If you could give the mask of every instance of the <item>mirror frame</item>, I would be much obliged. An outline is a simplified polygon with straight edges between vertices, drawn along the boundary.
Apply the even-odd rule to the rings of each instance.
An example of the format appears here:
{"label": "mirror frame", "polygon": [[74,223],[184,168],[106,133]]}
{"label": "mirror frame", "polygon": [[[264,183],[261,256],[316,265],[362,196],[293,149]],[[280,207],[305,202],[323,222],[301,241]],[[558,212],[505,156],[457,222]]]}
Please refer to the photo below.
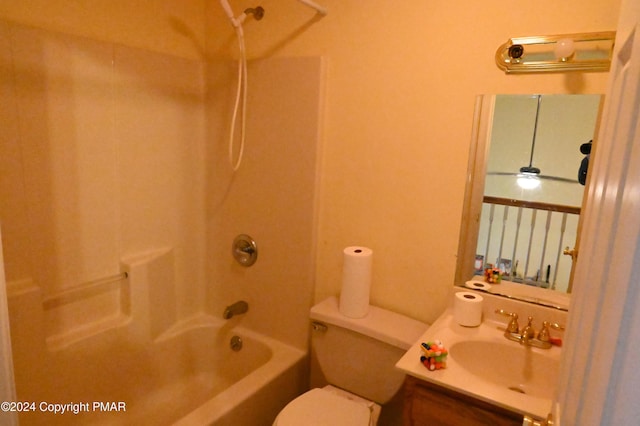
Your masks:
{"label": "mirror frame", "polygon": [[476,253],[484,187],[484,179],[486,172],[486,162],[489,146],[486,142],[494,111],[494,99],[486,95],[478,95],[476,99],[473,120],[471,141],[469,149],[465,191],[464,196],[455,275],[455,285],[462,285],[474,275],[473,259]]}

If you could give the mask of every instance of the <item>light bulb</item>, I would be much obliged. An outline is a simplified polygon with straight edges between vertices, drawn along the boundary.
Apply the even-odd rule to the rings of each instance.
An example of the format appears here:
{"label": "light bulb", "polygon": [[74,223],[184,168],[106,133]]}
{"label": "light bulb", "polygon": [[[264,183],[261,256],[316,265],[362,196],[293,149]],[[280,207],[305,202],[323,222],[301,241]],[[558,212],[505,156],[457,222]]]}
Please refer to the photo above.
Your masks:
{"label": "light bulb", "polygon": [[517,184],[523,189],[533,189],[537,188],[540,184],[540,179],[536,175],[525,173],[518,175],[517,180]]}
{"label": "light bulb", "polygon": [[575,52],[574,41],[568,38],[564,38],[557,41],[555,46],[554,53],[556,58],[561,61],[568,61]]}

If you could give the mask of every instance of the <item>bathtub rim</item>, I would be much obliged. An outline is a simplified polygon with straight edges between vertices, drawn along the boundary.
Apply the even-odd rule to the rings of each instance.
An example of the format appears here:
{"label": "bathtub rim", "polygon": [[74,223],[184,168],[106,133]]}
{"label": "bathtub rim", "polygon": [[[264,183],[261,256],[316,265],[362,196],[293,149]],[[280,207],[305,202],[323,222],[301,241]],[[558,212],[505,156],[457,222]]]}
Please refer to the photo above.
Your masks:
{"label": "bathtub rim", "polygon": [[[210,425],[228,414],[237,406],[248,399],[288,370],[300,363],[308,356],[308,352],[240,325],[236,325],[228,328],[241,337],[245,336],[263,343],[271,349],[272,355],[268,361],[249,374],[233,384],[198,407],[171,424],[177,426]],[[172,338],[195,327],[220,327],[220,320],[203,315],[191,319],[169,330],[159,338],[165,339]]]}

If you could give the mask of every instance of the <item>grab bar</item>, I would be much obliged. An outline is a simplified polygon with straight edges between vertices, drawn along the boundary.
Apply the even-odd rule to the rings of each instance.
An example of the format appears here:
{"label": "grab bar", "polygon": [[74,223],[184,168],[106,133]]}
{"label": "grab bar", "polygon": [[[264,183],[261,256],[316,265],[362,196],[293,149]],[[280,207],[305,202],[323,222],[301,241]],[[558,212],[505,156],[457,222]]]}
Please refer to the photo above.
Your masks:
{"label": "grab bar", "polygon": [[43,306],[45,310],[50,309],[78,300],[84,296],[88,296],[100,293],[109,290],[101,288],[109,284],[120,281],[128,278],[128,272],[123,272],[121,273],[107,276],[69,287],[59,292],[47,297],[43,301]]}

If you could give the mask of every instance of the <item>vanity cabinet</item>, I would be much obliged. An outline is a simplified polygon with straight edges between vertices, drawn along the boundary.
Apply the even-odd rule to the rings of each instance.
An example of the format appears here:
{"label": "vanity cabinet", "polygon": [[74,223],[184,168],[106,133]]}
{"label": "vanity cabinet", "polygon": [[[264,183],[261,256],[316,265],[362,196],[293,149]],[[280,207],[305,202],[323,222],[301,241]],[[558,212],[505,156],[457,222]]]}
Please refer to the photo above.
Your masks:
{"label": "vanity cabinet", "polygon": [[522,425],[523,415],[487,403],[419,379],[408,375],[404,388],[405,396],[404,401],[403,418],[405,426],[478,426],[482,425],[491,426],[507,426]]}

